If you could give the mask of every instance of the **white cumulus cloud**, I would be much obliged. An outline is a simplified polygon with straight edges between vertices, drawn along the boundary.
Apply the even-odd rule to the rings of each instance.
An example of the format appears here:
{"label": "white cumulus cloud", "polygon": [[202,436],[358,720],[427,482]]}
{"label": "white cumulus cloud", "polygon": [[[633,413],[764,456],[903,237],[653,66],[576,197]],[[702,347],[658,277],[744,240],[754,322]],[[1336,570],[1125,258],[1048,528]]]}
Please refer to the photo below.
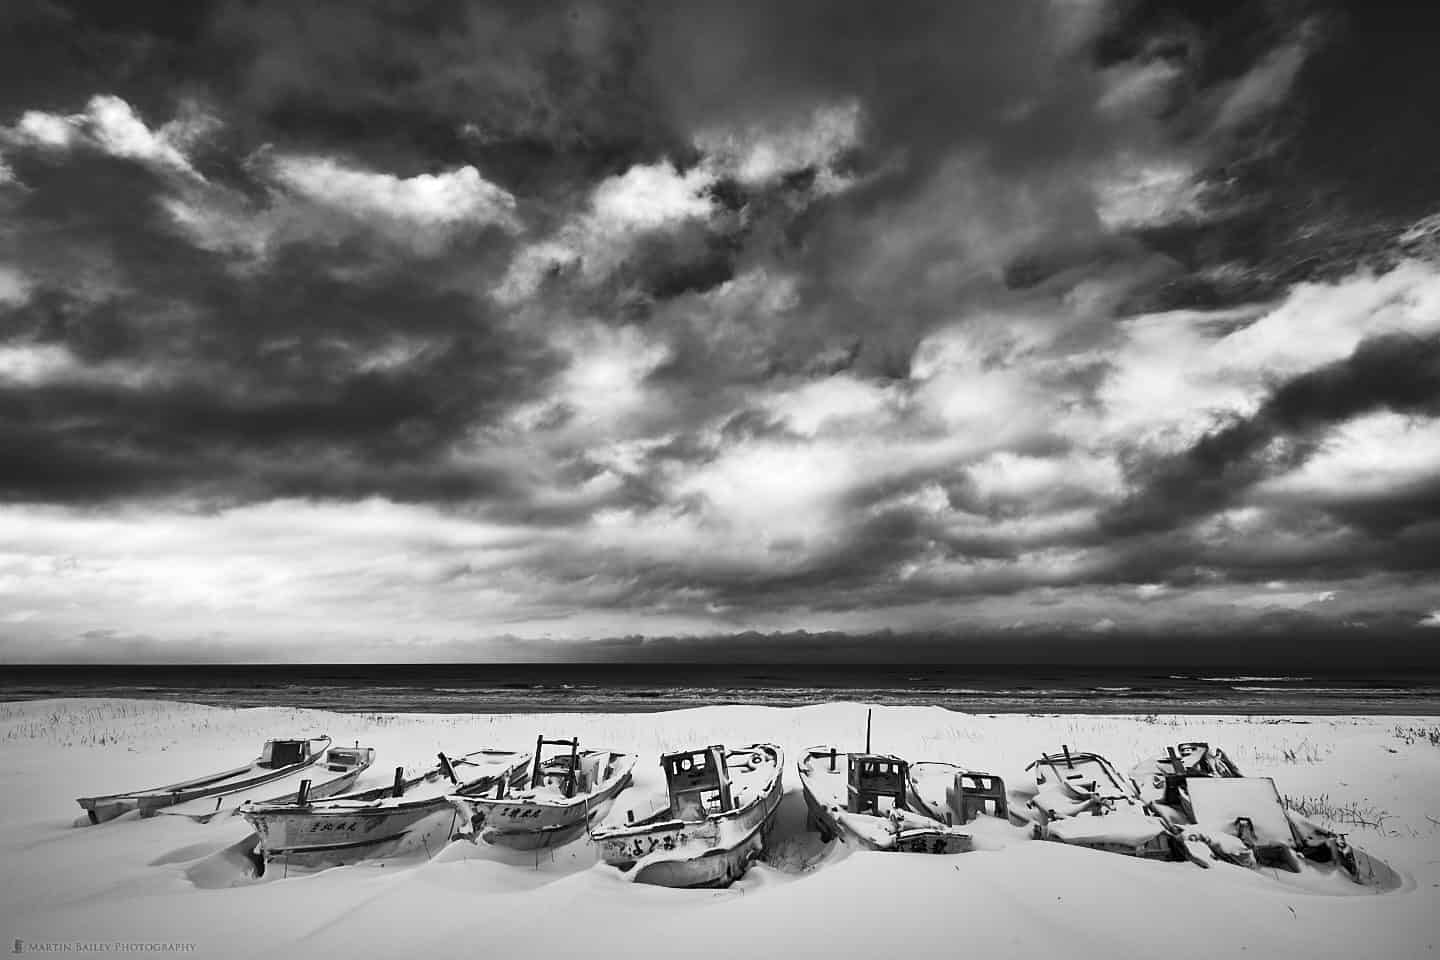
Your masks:
{"label": "white cumulus cloud", "polygon": [[91,97],[82,113],[61,115],[40,111],[26,111],[13,127],[3,128],[3,139],[15,146],[46,150],[69,150],[87,147],[115,157],[136,161],[154,169],[200,178],[186,153],[218,122],[192,105],[186,107],[176,119],[158,128],[149,127],[128,102],[116,96],[102,94]]}
{"label": "white cumulus cloud", "polygon": [[347,166],[329,157],[285,155],[272,158],[268,169],[277,184],[315,203],[358,217],[384,217],[422,227],[454,228],[469,225],[497,225],[511,230],[517,225],[514,217],[515,199],[507,191],[483,179],[475,167],[467,166],[437,174],[422,174],[408,178]]}

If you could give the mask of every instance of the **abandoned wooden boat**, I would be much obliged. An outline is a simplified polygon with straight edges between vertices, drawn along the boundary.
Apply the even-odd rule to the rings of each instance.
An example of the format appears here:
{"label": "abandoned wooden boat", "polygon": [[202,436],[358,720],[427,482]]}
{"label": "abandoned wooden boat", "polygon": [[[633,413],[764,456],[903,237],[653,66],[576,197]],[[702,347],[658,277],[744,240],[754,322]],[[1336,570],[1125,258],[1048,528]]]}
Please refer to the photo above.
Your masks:
{"label": "abandoned wooden boat", "polygon": [[912,808],[908,788],[909,764],[897,756],[873,753],[845,753],[832,746],[819,746],[808,749],[798,764],[799,777],[809,813],[809,824],[827,842],[836,837],[864,849],[948,854],[972,850],[970,834],[921,810]]}
{"label": "abandoned wooden boat", "polygon": [[397,768],[391,785],[314,801],[309,797],[297,797],[293,802],[245,803],[238,811],[256,830],[258,853],[265,863],[280,862],[288,868],[316,869],[353,863],[366,859],[410,855],[421,851],[432,856],[455,836],[460,819],[447,798],[450,794],[493,791],[501,784],[521,784],[529,766],[530,755],[510,751],[482,750],[452,759],[441,753],[437,765],[419,776],[405,779],[403,768]]}
{"label": "abandoned wooden boat", "polygon": [[1181,831],[1194,853],[1206,849],[1214,859],[1247,867],[1276,867],[1300,873],[1303,859],[1336,866],[1355,882],[1389,889],[1400,884],[1400,879],[1389,866],[1347,843],[1346,836],[1329,830],[1286,808],[1272,778],[1244,776],[1221,749],[1202,742],[1187,742],[1168,749],[1166,757],[1141,763],[1131,776],[1156,813]]}
{"label": "abandoned wooden boat", "polygon": [[164,808],[199,799],[234,793],[277,781],[316,763],[329,747],[330,739],[324,736],[310,739],[274,740],[266,742],[259,757],[244,766],[165,786],[108,795],[80,798],[76,801],[87,813],[92,825],[107,821],[133,810],[139,810],[142,816],[149,817]]}
{"label": "abandoned wooden boat", "polygon": [[727,751],[722,745],[662,755],[661,764],[666,776],[668,806],[640,820],[596,830],[593,836],[605,861],[627,873],[634,881],[673,887],[702,887],[725,886],[742,876],[752,861],[761,856],[782,797],[783,752],[773,744],[757,744]]}
{"label": "abandoned wooden boat", "polygon": [[[546,740],[542,734],[537,740],[528,781],[513,790],[506,784],[496,784],[493,797],[489,791],[457,793],[449,798],[462,817],[461,832],[488,843],[525,850],[557,846],[575,839],[604,817],[616,795],[630,783],[635,756],[610,750],[580,750],[578,739]],[[546,746],[561,747],[564,751],[547,759],[542,756]]]}
{"label": "abandoned wooden boat", "polygon": [[1120,773],[1108,759],[1094,753],[1072,752],[1065,746],[1060,754],[1046,754],[1025,769],[1034,771],[1034,781],[1010,792],[1008,807],[1012,822],[1033,825],[1034,837],[1151,859],[1179,860],[1190,855],[1178,830],[1157,814],[1144,802],[1135,783]]}
{"label": "abandoned wooden boat", "polygon": [[906,779],[907,796],[911,809],[951,825],[972,823],[978,816],[985,815],[1008,820],[1006,790],[1003,780],[998,776],[943,762],[923,761],[909,764]]}
{"label": "abandoned wooden boat", "polygon": [[236,814],[241,806],[249,802],[282,804],[293,803],[302,795],[314,801],[346,793],[352,789],[360,776],[374,763],[375,749],[357,744],[352,747],[331,747],[315,766],[297,769],[284,777],[233,792],[193,800],[161,809],[160,814],[187,817],[202,823]]}
{"label": "abandoned wooden boat", "polygon": [[[1198,859],[1214,859],[1246,866],[1267,865],[1298,872],[1299,865],[1289,836],[1291,832],[1273,782],[1242,784],[1238,790],[1223,786],[1217,792],[1202,786],[1198,791],[1202,798],[1200,813],[1191,804],[1187,785],[1190,777],[1208,780],[1237,781],[1243,779],[1238,767],[1220,750],[1199,742],[1188,742],[1167,750],[1166,758],[1142,762],[1130,774],[1140,796],[1154,813],[1181,831],[1188,851]],[[1236,802],[1253,811],[1259,820],[1239,814],[1228,824],[1209,823],[1202,828],[1196,815],[1208,818],[1212,801],[1217,808],[1231,809]]]}

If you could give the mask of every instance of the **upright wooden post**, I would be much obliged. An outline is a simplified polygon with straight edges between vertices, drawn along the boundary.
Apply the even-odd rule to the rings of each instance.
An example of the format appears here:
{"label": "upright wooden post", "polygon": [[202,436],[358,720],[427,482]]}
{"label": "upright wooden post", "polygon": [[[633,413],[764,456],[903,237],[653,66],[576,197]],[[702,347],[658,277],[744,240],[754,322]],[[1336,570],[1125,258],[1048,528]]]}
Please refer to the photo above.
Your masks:
{"label": "upright wooden post", "polygon": [[541,774],[542,754],[544,743],[544,736],[542,732],[537,738],[537,742],[534,759],[534,764],[530,784],[531,789],[539,787],[541,782]]}
{"label": "upright wooden post", "polygon": [[832,745],[830,752],[830,772],[836,772],[837,753],[837,749]]}
{"label": "upright wooden post", "polygon": [[865,751],[868,755],[871,751],[871,719],[873,710],[867,709],[866,744]]}
{"label": "upright wooden post", "polygon": [[308,804],[309,797],[312,781],[307,779],[301,781],[297,795],[297,804],[303,806]]}
{"label": "upright wooden post", "polygon": [[573,797],[575,792],[578,772],[578,736],[571,740],[571,751],[569,768],[564,795],[568,798]]}
{"label": "upright wooden post", "polygon": [[404,770],[403,766],[397,766],[395,770],[392,795],[396,798],[402,797],[404,792]]}

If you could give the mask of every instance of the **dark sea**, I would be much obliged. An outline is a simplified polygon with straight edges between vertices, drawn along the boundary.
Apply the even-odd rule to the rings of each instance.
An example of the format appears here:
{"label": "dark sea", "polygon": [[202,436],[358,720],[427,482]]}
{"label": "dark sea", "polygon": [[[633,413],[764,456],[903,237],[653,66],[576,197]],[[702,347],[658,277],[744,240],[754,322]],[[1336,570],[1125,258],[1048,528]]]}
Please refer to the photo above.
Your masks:
{"label": "dark sea", "polygon": [[1052,666],[862,665],[579,664],[531,664],[99,666],[7,666],[0,673],[0,702],[57,697],[156,698],[234,707],[285,706],[348,712],[514,713],[551,712],[646,712],[722,704],[794,706],[840,701],[893,705],[934,705],[969,713],[1173,713],[1239,715],[1333,714],[1440,715],[1440,672],[1320,672],[1292,675],[1247,670]]}

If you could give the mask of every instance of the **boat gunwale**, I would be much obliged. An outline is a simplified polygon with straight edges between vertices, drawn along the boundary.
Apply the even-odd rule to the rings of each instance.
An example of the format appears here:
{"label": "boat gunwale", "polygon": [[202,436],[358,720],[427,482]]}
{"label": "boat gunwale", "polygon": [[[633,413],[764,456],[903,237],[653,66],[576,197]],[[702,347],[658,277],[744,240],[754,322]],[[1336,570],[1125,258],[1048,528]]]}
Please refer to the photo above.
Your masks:
{"label": "boat gunwale", "polygon": [[[503,806],[530,806],[567,813],[576,808],[585,808],[590,804],[612,796],[629,785],[638,755],[608,748],[594,749],[594,753],[609,752],[612,765],[617,757],[628,759],[628,764],[622,763],[605,783],[604,788],[578,793],[571,797],[543,797],[522,795],[500,797],[468,796],[460,791],[451,791],[450,795],[457,796],[469,803],[486,807]],[[534,830],[516,831],[500,831],[507,833],[539,833],[551,828],[539,828]]]}
{"label": "boat gunwale", "polygon": [[[91,815],[92,823],[99,823],[95,816],[101,806],[132,803],[131,810],[138,810],[145,818],[169,807],[196,800],[231,795],[285,777],[314,765],[323,757],[334,741],[327,735],[303,739],[308,746],[321,742],[325,744],[319,750],[312,750],[303,761],[274,768],[259,768],[260,756],[248,764],[223,773],[136,792],[77,798],[76,802]],[[228,782],[246,771],[264,770],[264,774]],[[291,738],[272,738],[268,743]]]}

